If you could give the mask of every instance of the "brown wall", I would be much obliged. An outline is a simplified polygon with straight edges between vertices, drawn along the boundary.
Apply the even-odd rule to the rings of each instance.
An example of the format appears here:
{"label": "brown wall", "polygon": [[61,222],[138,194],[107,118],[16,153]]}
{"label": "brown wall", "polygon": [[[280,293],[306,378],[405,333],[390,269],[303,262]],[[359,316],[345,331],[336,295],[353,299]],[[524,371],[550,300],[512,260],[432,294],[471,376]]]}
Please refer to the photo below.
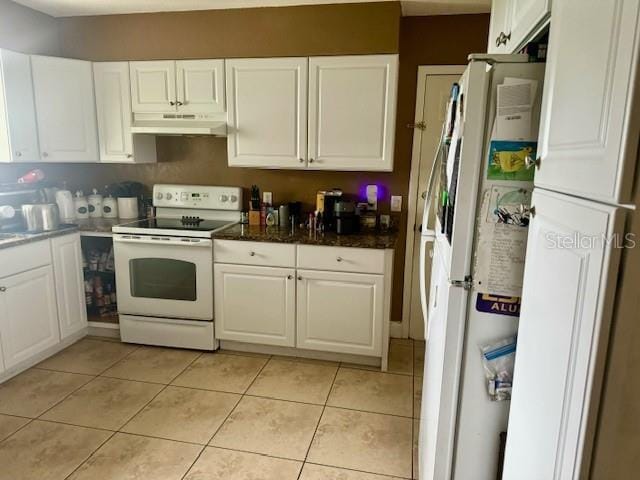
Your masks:
{"label": "brown wall", "polygon": [[[61,55],[94,60],[111,60],[330,55],[343,54],[400,53],[399,97],[394,171],[390,173],[352,172],[320,172],[227,168],[226,139],[199,137],[159,137],[157,141],[159,156],[157,164],[136,166],[102,165],[43,166],[50,180],[68,180],[69,185],[85,188],[125,180],[136,180],[150,186],[154,183],[177,183],[239,185],[247,189],[256,182],[263,191],[273,191],[275,203],[298,200],[312,206],[317,190],[339,186],[348,193],[358,193],[367,183],[377,183],[383,187],[382,211],[387,211],[390,194],[403,195],[406,207],[411,155],[412,131],[404,127],[413,120],[414,112],[417,66],[427,64],[464,64],[468,53],[485,51],[489,19],[488,15],[476,15],[402,18],[398,2],[313,6],[68,18],[60,20]],[[396,254],[392,319],[401,320],[402,287],[406,217],[404,212],[400,219],[401,236]],[[25,167],[0,167],[0,182],[23,171]]]}
{"label": "brown wall", "polygon": [[55,55],[59,54],[59,47],[57,35],[58,24],[54,18],[27,8],[8,0],[0,0],[0,47],[26,53],[45,54]]}

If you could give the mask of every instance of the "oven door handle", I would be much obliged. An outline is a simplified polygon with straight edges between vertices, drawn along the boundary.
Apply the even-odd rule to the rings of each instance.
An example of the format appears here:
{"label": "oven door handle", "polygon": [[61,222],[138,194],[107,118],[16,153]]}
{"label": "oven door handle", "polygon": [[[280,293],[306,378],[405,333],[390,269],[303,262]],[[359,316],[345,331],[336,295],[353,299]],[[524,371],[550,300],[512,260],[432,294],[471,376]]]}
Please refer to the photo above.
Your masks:
{"label": "oven door handle", "polygon": [[188,238],[183,240],[169,237],[155,236],[120,235],[114,235],[113,238],[114,242],[123,243],[142,244],[165,245],[170,246],[193,247],[202,247],[211,248],[212,244],[212,241],[208,239],[204,239]]}

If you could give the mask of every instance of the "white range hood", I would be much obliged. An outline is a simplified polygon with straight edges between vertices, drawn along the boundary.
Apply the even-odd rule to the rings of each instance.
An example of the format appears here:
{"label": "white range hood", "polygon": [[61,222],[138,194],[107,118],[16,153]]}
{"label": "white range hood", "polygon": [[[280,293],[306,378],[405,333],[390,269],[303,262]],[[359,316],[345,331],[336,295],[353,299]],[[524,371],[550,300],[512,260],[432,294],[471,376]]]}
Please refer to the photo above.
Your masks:
{"label": "white range hood", "polygon": [[153,114],[148,113],[144,114],[134,114],[134,120],[130,131],[135,134],[178,135],[198,135],[227,136],[227,127],[226,114],[211,115],[197,114],[165,114],[161,113]]}

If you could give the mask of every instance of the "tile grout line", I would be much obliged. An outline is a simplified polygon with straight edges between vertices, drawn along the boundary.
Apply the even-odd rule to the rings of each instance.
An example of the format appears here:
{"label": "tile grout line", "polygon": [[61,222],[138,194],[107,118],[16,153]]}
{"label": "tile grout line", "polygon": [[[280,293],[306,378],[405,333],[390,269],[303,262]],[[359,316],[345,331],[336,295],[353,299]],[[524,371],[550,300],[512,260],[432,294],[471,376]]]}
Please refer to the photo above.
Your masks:
{"label": "tile grout line", "polygon": [[326,409],[329,398],[333,390],[337,376],[340,370],[342,362],[340,362],[337,367],[333,377],[329,391],[326,397],[312,436],[304,458],[302,462],[301,468],[297,478],[297,480],[300,480],[303,471],[308,458],[311,447],[315,438],[317,434],[318,429]]}
{"label": "tile grout line", "polygon": [[[69,372],[57,372],[60,373],[66,373],[75,375],[79,375],[92,376],[92,378],[75,389],[63,398],[47,409],[42,413],[35,418],[37,419],[42,419],[43,416],[54,408],[59,405],[70,397],[78,391],[93,381],[100,376],[100,374],[94,375],[81,374]],[[103,373],[117,363],[125,359],[140,347],[136,347],[120,359],[116,361],[109,367],[101,372]],[[36,366],[31,368],[38,368]]]}
{"label": "tile grout line", "polygon": [[[210,444],[214,438],[236,409],[239,404],[240,404],[246,393],[264,369],[270,362],[273,356],[269,355],[266,362],[265,362],[249,385],[245,390],[244,393],[240,394],[240,397],[234,406],[227,415],[203,447],[192,463],[181,478],[182,480],[186,477],[197,462],[205,451],[207,447],[211,446]],[[230,393],[228,392],[220,392],[223,393]]]}
{"label": "tile grout line", "polygon": [[[126,434],[127,433],[120,430],[124,427],[156,398],[161,393],[170,385],[167,384],[161,389],[145,404],[138,410],[122,425],[116,430],[103,442],[64,479],[66,480],[91,459],[97,452],[103,446],[117,434],[120,433]],[[199,354],[187,365],[186,365],[174,379],[185,370],[203,354]],[[142,347],[135,348],[119,361],[115,362],[112,366],[122,361],[134,352]],[[107,371],[110,367],[101,372],[103,373]],[[152,439],[156,437],[148,437]],[[100,377],[103,378],[110,378],[108,377]],[[93,428],[91,427],[83,427],[86,428]],[[94,379],[99,377],[98,375]],[[87,382],[86,385],[91,382]]]}

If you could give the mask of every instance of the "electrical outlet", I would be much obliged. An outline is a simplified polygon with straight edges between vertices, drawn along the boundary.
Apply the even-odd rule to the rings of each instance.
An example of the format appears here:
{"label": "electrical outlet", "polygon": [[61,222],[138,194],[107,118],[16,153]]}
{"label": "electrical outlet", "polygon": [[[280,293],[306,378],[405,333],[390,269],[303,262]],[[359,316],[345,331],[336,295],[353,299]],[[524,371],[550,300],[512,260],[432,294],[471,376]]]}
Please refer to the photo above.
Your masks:
{"label": "electrical outlet", "polygon": [[267,205],[272,205],[273,203],[273,197],[272,192],[265,192],[267,191],[263,192],[263,203]]}
{"label": "electrical outlet", "polygon": [[402,196],[391,196],[391,203],[390,208],[391,212],[400,212],[402,208]]}

